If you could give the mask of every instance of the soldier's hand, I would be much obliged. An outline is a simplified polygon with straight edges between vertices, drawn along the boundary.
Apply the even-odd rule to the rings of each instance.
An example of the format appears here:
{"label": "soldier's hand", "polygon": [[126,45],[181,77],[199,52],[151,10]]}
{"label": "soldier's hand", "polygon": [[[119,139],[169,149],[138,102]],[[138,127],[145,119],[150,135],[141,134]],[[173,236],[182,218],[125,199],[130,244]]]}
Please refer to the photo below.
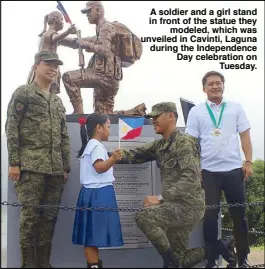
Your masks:
{"label": "soldier's hand", "polygon": [[68,172],[64,171],[64,180],[67,181],[68,177]]}
{"label": "soldier's hand", "polygon": [[16,181],[20,180],[20,172],[21,174],[20,170],[20,167],[18,166],[10,166],[9,169],[9,179]]}
{"label": "soldier's hand", "polygon": [[122,153],[121,149],[116,149],[112,154],[112,156],[115,162],[116,162],[122,159]]}
{"label": "soldier's hand", "polygon": [[76,34],[77,33],[77,29],[75,25],[71,25],[68,29],[69,30],[67,30],[69,34]]}
{"label": "soldier's hand", "polygon": [[160,201],[159,201],[157,196],[147,196],[144,200],[144,207],[147,207],[148,206],[160,204]]}

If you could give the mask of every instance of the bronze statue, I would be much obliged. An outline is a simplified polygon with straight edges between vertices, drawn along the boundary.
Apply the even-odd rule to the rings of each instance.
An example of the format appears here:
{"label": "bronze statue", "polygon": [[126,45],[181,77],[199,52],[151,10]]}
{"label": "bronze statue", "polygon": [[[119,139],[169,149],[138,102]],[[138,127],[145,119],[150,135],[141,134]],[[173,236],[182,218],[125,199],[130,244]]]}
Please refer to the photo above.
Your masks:
{"label": "bronze statue", "polygon": [[[71,25],[68,29],[60,34],[57,32],[63,29],[64,23],[64,19],[61,13],[57,11],[54,11],[44,17],[44,27],[43,31],[39,35],[40,38],[39,51],[47,51],[55,53],[57,53],[57,48],[60,44],[59,42],[61,41],[69,35],[72,34],[76,34],[77,30],[75,26]],[[59,71],[58,74],[54,80],[50,87],[50,90],[57,94],[60,92],[60,81],[61,75]],[[33,70],[32,69],[28,77],[27,83],[30,84],[33,82],[34,78],[35,75]],[[49,29],[47,31],[47,24],[49,25]]]}
{"label": "bronze statue", "polygon": [[[74,109],[74,114],[83,114],[83,101],[81,95],[81,88],[94,88],[94,112],[99,112],[109,114],[144,115],[146,109],[145,104],[141,104],[132,109],[125,111],[114,111],[114,100],[119,88],[119,84],[123,77],[122,68],[130,65],[140,58],[142,51],[142,45],[140,39],[136,36],[125,26],[117,22],[108,22],[104,16],[104,9],[101,1],[89,1],[81,12],[86,15],[90,24],[96,24],[96,36],[84,38],[73,39],[72,41],[62,41],[62,45],[74,48],[85,49],[86,52],[93,52],[94,54],[90,60],[87,68],[67,72],[63,74],[62,79],[66,90]],[[83,68],[84,64],[81,56],[81,62],[79,59],[79,66]]]}

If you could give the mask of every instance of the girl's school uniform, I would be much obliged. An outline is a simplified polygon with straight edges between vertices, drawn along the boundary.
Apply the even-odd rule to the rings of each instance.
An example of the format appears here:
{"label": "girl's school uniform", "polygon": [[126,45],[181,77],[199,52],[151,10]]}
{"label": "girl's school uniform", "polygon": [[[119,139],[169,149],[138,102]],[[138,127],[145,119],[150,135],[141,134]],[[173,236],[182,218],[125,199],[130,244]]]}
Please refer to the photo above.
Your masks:
{"label": "girl's school uniform", "polygon": [[[77,207],[113,208],[118,209],[113,183],[115,180],[112,167],[104,173],[98,174],[92,164],[99,159],[106,161],[109,157],[106,149],[102,143],[95,139],[90,139],[80,159],[80,182],[82,186],[79,195],[77,203]],[[72,239],[73,244],[83,245],[83,246],[106,247],[117,247],[123,245],[123,240],[119,212],[117,211],[110,211],[106,210],[102,211],[76,210]]]}

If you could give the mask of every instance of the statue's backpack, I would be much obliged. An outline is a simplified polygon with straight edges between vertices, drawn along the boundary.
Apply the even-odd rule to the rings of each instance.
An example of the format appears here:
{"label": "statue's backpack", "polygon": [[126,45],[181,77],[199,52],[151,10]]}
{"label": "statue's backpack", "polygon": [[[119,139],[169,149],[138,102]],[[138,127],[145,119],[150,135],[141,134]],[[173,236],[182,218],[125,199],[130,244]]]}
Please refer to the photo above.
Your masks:
{"label": "statue's backpack", "polygon": [[120,57],[122,62],[122,67],[128,67],[132,65],[135,61],[139,60],[142,54],[143,46],[142,48],[142,43],[139,37],[138,37],[127,27],[121,23],[115,21],[111,24],[115,27],[116,33],[116,55]]}

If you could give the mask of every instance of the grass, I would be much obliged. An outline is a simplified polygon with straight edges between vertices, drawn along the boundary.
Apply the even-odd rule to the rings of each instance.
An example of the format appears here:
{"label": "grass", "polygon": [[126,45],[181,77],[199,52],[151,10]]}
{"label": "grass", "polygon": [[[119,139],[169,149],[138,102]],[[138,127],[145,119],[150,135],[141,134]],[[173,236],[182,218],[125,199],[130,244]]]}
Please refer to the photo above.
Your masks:
{"label": "grass", "polygon": [[264,251],[264,245],[260,246],[254,247],[251,247],[251,251]]}

